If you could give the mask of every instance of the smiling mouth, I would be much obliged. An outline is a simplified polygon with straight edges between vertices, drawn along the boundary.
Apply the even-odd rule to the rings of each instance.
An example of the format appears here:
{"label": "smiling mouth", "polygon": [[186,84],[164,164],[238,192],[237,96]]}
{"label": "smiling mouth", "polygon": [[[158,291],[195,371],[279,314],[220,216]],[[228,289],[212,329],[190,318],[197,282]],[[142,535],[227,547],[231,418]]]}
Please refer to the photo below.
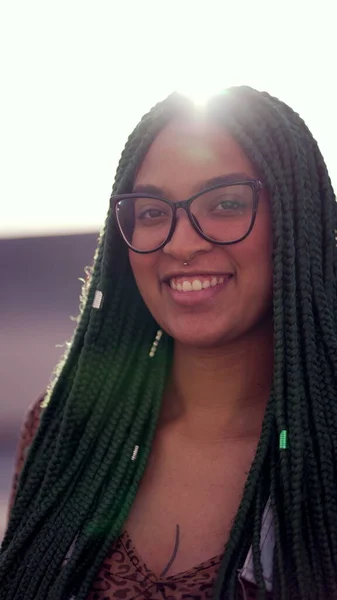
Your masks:
{"label": "smiling mouth", "polygon": [[174,277],[170,278],[167,282],[171,289],[175,291],[183,293],[190,292],[198,292],[202,290],[206,290],[210,288],[214,288],[222,284],[233,277],[233,273],[220,276],[189,276],[191,277],[186,276]]}

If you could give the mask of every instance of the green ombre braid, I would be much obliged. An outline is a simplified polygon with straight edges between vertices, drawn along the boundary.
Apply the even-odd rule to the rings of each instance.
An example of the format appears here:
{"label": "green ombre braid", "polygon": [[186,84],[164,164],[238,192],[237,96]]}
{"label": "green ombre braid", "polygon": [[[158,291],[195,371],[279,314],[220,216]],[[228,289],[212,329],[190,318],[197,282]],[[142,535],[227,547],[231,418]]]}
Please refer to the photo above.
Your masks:
{"label": "green ombre braid", "polygon": [[[274,518],[275,538],[273,593],[275,600],[337,599],[337,312],[336,201],[326,167],[317,144],[302,119],[286,105],[265,93],[241,86],[215,97],[205,109],[210,117],[234,136],[257,169],[270,192],[273,218],[274,258],[274,373],[273,386],[263,422],[261,437],[218,574],[215,599],[235,600],[237,574],[251,545],[259,598],[266,597],[260,553],[260,535],[263,510],[270,495]],[[172,340],[164,336],[153,359],[148,356],[158,326],[141,300],[130,268],[127,251],[109,211],[88,282],[82,290],[80,315],[75,334],[46,394],[42,420],[24,468],[0,556],[0,600],[84,600],[112,543],[118,538],[136,494],[149,455],[172,356]],[[154,138],[173,117],[190,114],[193,106],[175,93],[145,115],[128,140],[120,160],[112,193],[130,192],[136,174]],[[104,295],[101,309],[92,307],[96,289]],[[280,434],[285,431],[288,437],[288,447],[279,449]],[[130,460],[135,445],[140,447],[136,461]]]}

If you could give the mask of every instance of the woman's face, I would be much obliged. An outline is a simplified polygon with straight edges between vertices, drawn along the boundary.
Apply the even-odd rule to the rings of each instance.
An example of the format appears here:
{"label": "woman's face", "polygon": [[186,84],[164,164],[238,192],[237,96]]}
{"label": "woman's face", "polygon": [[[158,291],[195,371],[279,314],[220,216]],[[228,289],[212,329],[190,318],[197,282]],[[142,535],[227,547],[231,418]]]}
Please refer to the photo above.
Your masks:
{"label": "woman's face", "polygon": [[[255,224],[249,236],[241,242],[226,246],[215,245],[204,239],[194,230],[184,210],[178,209],[176,229],[172,238],[163,249],[151,254],[143,255],[130,251],[130,262],[141,295],[158,324],[177,341],[185,344],[204,348],[223,345],[246,334],[264,322],[266,317],[270,318],[272,301],[272,234],[270,205],[267,192],[263,189],[259,193],[259,205]],[[194,195],[209,180],[217,177],[239,173],[253,179],[258,178],[258,174],[241,148],[224,130],[208,121],[200,119],[191,122],[173,121],[159,134],[148,151],[135,180],[134,190],[140,186],[154,186],[161,189],[161,195],[172,201],[182,200]],[[182,288],[184,281],[213,281],[211,288],[187,292],[171,289],[172,280],[175,287],[179,282]]]}

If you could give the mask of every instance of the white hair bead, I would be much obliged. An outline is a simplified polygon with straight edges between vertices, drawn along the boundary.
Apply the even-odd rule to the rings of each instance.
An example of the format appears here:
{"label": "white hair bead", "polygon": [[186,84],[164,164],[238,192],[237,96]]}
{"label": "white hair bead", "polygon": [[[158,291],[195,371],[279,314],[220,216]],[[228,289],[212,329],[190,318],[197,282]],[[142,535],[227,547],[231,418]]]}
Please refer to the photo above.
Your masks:
{"label": "white hair bead", "polygon": [[158,346],[163,333],[161,329],[160,328],[157,332],[156,336],[149,353],[149,357],[152,358],[154,357]]}
{"label": "white hair bead", "polygon": [[96,309],[100,309],[102,305],[103,297],[102,291],[96,290],[93,302],[92,307]]}

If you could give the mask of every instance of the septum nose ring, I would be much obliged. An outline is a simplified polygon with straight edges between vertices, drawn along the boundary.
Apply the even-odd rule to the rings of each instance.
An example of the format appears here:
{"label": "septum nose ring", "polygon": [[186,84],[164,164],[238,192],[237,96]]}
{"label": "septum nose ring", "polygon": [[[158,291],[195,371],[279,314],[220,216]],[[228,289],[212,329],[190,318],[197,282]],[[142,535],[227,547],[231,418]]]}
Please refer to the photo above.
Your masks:
{"label": "septum nose ring", "polygon": [[185,261],[183,264],[184,266],[188,266],[188,262]]}

